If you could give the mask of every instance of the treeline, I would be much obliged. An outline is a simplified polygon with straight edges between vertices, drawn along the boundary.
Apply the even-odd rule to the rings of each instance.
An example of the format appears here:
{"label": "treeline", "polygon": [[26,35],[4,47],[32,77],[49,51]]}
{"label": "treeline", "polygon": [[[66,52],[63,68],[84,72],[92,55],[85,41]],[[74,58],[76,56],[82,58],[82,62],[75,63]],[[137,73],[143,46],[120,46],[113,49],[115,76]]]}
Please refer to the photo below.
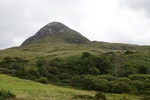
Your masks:
{"label": "treeline", "polygon": [[100,91],[104,92],[121,93],[148,94],[150,94],[150,67],[149,56],[148,56],[144,59],[142,58],[140,53],[136,53],[129,51],[124,52],[126,53],[120,53],[108,52],[103,54],[97,55],[93,55],[87,52],[83,52],[81,56],[75,56],[63,59],[59,58],[55,58],[50,60],[43,58],[38,58],[34,64],[31,63],[31,61],[21,58],[16,57],[12,58],[8,57],[3,58],[0,62],[0,73],[6,74],[18,77],[32,80],[37,81],[43,83],[51,83],[59,85],[65,85],[83,89]]}

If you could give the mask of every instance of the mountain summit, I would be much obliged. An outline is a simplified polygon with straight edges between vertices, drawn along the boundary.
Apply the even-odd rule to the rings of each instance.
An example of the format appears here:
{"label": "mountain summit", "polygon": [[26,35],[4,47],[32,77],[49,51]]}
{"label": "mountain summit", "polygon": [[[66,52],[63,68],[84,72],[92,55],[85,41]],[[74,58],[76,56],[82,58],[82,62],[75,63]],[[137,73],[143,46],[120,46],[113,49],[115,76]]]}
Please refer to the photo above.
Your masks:
{"label": "mountain summit", "polygon": [[21,45],[21,46],[25,46],[33,43],[37,43],[50,42],[63,42],[72,43],[83,44],[89,41],[86,37],[83,36],[78,32],[69,28],[69,27],[59,22],[54,22],[50,23],[46,25],[42,28],[34,35],[25,40]]}

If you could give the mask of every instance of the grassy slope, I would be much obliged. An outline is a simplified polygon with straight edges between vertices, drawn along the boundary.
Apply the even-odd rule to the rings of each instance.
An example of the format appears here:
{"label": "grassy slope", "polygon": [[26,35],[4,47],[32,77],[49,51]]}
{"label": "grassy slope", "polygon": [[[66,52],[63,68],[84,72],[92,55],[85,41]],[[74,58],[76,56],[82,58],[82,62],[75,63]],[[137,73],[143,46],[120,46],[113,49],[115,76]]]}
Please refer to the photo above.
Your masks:
{"label": "grassy slope", "polygon": [[45,100],[47,99],[54,100],[58,99],[56,100],[70,100],[74,95],[85,94],[90,95],[94,95],[93,92],[86,91],[74,89],[61,87],[49,84],[50,85],[45,85],[31,81],[27,80],[24,80],[17,78],[6,75],[0,74],[0,89],[8,90],[15,94],[16,94],[18,99],[33,100]]}
{"label": "grassy slope", "polygon": [[39,57],[53,58],[54,57],[68,57],[74,55],[82,54],[82,52],[89,52],[93,54],[101,53],[111,51],[121,51],[132,50],[146,52],[150,52],[150,46],[146,47],[134,45],[122,44],[107,43],[103,42],[92,42],[85,44],[73,44],[61,42],[55,42],[57,43],[51,42],[47,43],[33,44],[23,47],[16,47],[4,50],[0,50],[0,59],[7,56],[12,57],[14,56],[21,57],[28,59],[33,59]]}
{"label": "grassy slope", "polygon": [[93,53],[102,52],[102,48],[92,47],[88,45],[80,44],[72,44],[60,42],[58,44],[58,42],[56,43],[49,43],[33,44],[28,46],[22,47],[17,47],[4,50],[1,50],[0,53],[0,59],[4,57],[8,57],[6,56],[13,57],[13,56],[22,57],[28,59],[33,59],[39,57],[53,58],[54,57],[68,57],[74,55],[82,54],[82,52],[89,52]]}
{"label": "grassy slope", "polygon": [[[71,88],[67,88],[53,85],[49,84],[50,85],[45,85],[31,81],[27,80],[24,80],[10,76],[6,75],[0,74],[0,89],[8,90],[13,93],[17,95],[17,99],[20,100],[44,100],[48,99],[49,100],[70,100],[76,95],[89,95],[94,96],[94,92],[92,91],[79,90]],[[131,95],[123,94],[106,94],[108,100],[120,100],[125,97],[128,99],[126,100],[139,100],[139,97]]]}

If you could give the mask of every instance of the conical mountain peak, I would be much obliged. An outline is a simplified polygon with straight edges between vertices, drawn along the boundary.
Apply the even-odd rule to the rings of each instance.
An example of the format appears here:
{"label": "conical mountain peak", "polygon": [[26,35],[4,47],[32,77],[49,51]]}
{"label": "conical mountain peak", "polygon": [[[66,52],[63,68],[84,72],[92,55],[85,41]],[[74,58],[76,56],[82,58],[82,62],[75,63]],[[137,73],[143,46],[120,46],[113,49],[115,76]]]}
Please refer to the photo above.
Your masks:
{"label": "conical mountain peak", "polygon": [[50,23],[45,26],[38,31],[35,35],[35,36],[40,35],[41,36],[49,34],[60,33],[66,32],[70,33],[74,33],[81,34],[71,29],[65,25],[59,22],[53,22],[51,23]]}
{"label": "conical mountain peak", "polygon": [[[25,46],[32,43],[50,42],[52,42],[52,40],[55,40],[55,43],[58,39],[60,42],[60,40],[64,42],[73,43],[87,43],[85,42],[90,41],[85,37],[83,36],[78,32],[69,28],[69,27],[59,22],[54,22],[50,23],[41,28],[36,34],[30,37],[23,42],[21,46]],[[45,41],[44,39],[45,37],[46,39]],[[46,37],[48,37],[50,38],[46,38]],[[44,40],[41,40],[42,39]]]}

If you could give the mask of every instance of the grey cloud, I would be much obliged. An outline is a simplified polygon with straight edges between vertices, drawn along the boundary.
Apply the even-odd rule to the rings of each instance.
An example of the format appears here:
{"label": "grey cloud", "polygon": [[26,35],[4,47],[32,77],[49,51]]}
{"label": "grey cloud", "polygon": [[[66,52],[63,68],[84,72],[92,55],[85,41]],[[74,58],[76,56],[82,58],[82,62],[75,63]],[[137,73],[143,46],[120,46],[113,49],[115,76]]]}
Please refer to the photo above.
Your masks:
{"label": "grey cloud", "polygon": [[[12,39],[13,37],[9,35],[5,34],[0,34],[0,49],[7,48],[11,46],[12,44],[13,46],[13,40]],[[8,41],[9,41],[9,42],[8,43]]]}
{"label": "grey cloud", "polygon": [[124,5],[126,5],[131,8],[135,10],[139,10],[143,9],[149,12],[150,14],[150,0],[120,0],[120,3]]}
{"label": "grey cloud", "polygon": [[[75,17],[70,17],[67,11],[67,10],[71,12],[69,13],[72,13],[71,9],[66,9],[70,6],[74,6],[77,1],[79,0],[73,2],[70,0],[47,0],[12,0],[0,0],[0,41],[0,48],[10,47],[11,46],[16,45],[15,39],[19,39],[20,38],[25,40],[25,39],[34,34],[43,26],[48,23],[54,20],[55,19],[69,19],[69,17],[73,19]],[[20,44],[22,43],[17,43],[17,45]]]}
{"label": "grey cloud", "polygon": [[[111,0],[103,1],[105,0],[0,0],[0,49],[3,48],[20,45],[25,39],[34,34],[42,27],[50,22],[55,21],[59,21],[80,32],[82,31],[82,34],[90,38],[90,37],[97,38],[99,35],[105,39],[109,38],[113,40],[115,38],[109,34],[105,35],[106,32],[103,29],[109,30],[109,27],[113,27],[110,25],[111,26],[106,26],[104,21],[107,21],[106,17],[107,18],[115,18],[112,20],[117,20],[116,17],[118,18],[122,18],[122,17],[118,17],[118,12],[114,13],[113,10],[110,13],[110,8],[104,5],[104,9],[103,7],[103,3],[106,4],[110,1],[112,2],[113,1]],[[136,10],[141,9],[143,9],[149,13],[150,13],[150,7],[149,9],[150,0],[114,0],[113,2],[116,1],[120,1],[119,5],[128,7]],[[144,27],[147,26],[144,30],[147,30],[149,27],[149,22],[148,25],[144,24]],[[141,18],[141,22],[143,22],[143,18],[144,20],[148,20],[150,19],[145,19],[145,17],[139,17]],[[116,26],[115,26],[118,30],[117,22],[113,21]],[[99,23],[101,23],[100,28],[96,28],[94,27],[98,27]],[[92,31],[93,29],[93,35],[91,36],[90,30]],[[97,3],[97,5],[91,5],[92,2],[93,4]],[[99,9],[99,5],[100,3],[101,7]],[[123,17],[123,20],[125,18],[127,17]],[[107,17],[107,16],[111,16],[112,17]],[[101,41],[100,39],[97,41]],[[115,6],[112,7],[116,7],[116,4]],[[120,16],[124,16],[124,13],[123,15]],[[139,25],[141,25],[140,22]],[[107,9],[106,11],[104,10]],[[90,24],[93,23],[92,25]],[[121,41],[120,39],[119,42]]]}

